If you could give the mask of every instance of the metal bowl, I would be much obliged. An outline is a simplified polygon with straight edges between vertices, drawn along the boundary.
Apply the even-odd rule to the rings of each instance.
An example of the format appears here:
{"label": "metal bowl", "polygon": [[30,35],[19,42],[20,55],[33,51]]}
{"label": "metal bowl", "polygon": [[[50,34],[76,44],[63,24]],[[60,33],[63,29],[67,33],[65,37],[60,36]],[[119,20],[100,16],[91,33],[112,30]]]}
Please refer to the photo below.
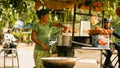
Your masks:
{"label": "metal bowl", "polygon": [[46,58],[41,58],[43,62],[44,67],[47,68],[73,68],[76,63],[77,59],[77,58],[63,57],[44,57]]}

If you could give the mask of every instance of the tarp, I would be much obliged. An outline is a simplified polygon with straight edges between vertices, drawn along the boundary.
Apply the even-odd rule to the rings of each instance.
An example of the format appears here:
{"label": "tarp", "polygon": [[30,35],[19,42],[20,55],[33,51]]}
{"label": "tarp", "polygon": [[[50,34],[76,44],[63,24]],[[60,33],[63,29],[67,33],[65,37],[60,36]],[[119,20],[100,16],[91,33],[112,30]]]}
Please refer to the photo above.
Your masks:
{"label": "tarp", "polygon": [[[92,4],[90,5],[85,6],[87,5],[85,5],[86,3],[89,4],[91,3],[87,0],[35,0],[35,10],[37,10],[41,7],[39,6],[44,6],[49,9],[58,10],[60,10],[66,8],[71,8],[69,9],[74,8],[75,3],[77,6],[77,8],[79,3],[81,5],[79,9],[86,10],[90,10],[89,8],[91,5],[91,10],[96,12],[101,12],[102,10],[102,3],[98,1],[92,2]],[[109,4],[109,2],[107,2],[106,5],[107,7]]]}
{"label": "tarp", "polygon": [[81,4],[85,2],[87,0],[35,0],[35,10],[39,9],[40,6],[45,6],[50,9],[57,10],[58,10],[71,7],[72,6],[75,4]]}

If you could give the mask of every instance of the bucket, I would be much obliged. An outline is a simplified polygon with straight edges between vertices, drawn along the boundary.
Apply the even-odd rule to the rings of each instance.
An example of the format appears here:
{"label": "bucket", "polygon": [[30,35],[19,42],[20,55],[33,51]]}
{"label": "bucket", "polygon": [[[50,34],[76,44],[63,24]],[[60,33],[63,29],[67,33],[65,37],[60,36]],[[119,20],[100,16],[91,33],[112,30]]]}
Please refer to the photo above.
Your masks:
{"label": "bucket", "polygon": [[62,35],[58,35],[57,38],[57,46],[62,46],[63,44],[62,45],[63,42],[62,36],[63,37]]}

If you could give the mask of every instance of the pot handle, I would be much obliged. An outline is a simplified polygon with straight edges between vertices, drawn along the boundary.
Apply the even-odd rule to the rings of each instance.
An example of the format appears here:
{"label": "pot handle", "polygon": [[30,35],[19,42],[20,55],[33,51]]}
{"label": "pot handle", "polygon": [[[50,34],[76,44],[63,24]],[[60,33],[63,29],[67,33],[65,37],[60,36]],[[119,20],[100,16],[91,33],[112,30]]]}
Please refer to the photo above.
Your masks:
{"label": "pot handle", "polygon": [[87,44],[74,41],[71,42],[73,43],[85,46],[87,46],[91,47],[92,45],[91,44]]}

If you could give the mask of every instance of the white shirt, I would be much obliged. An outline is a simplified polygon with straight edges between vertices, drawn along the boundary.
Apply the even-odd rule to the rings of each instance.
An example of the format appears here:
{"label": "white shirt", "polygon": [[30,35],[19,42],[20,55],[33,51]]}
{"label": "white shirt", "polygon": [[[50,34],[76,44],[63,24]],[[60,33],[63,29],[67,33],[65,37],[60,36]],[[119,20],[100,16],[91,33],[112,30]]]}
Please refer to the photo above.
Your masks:
{"label": "white shirt", "polygon": [[4,42],[11,41],[9,42],[16,41],[16,38],[12,35],[14,34],[7,33],[5,34],[4,35]]}

